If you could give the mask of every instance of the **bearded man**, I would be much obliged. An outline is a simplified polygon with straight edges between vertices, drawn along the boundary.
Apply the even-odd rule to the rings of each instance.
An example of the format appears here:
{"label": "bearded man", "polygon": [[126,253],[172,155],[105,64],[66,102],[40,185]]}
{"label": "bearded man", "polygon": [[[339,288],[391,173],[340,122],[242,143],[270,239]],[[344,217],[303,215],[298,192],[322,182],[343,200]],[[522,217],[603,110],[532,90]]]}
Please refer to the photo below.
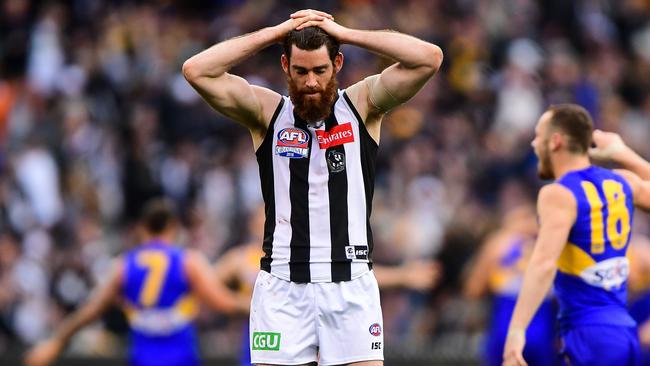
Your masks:
{"label": "bearded man", "polygon": [[[259,166],[266,217],[262,247],[264,253],[251,304],[250,337],[252,363],[263,365],[383,365],[383,347],[382,318],[377,283],[372,268],[373,239],[369,222],[374,185],[375,163],[382,119],[386,112],[414,96],[437,71],[442,61],[442,51],[435,45],[395,31],[365,31],[347,28],[336,23],[330,14],[314,10],[300,10],[281,24],[219,43],[187,60],[183,66],[183,74],[190,83],[214,109],[250,129]],[[281,42],[285,45],[280,64],[287,77],[289,96],[283,96],[269,89],[252,85],[242,78],[228,73],[229,69],[267,46]],[[336,76],[343,65],[344,56],[339,51],[339,44],[351,44],[397,61],[379,74],[370,76],[343,90],[338,90]]]}

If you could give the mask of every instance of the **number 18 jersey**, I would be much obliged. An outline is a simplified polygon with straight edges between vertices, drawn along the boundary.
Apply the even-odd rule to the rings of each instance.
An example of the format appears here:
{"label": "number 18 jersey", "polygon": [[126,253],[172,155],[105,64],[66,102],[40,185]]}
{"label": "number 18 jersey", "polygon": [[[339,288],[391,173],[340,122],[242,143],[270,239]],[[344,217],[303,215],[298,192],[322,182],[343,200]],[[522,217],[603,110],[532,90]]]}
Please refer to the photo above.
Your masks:
{"label": "number 18 jersey", "polygon": [[559,320],[562,329],[572,328],[577,325],[605,325],[632,326],[636,325],[626,309],[627,283],[629,272],[629,261],[627,256],[634,209],[632,192],[629,185],[621,176],[610,170],[592,166],[585,169],[570,172],[560,178],[557,182],[571,191],[577,203],[577,216],[569,235],[568,241],[558,261],[558,270],[555,280],[555,290],[560,306]]}

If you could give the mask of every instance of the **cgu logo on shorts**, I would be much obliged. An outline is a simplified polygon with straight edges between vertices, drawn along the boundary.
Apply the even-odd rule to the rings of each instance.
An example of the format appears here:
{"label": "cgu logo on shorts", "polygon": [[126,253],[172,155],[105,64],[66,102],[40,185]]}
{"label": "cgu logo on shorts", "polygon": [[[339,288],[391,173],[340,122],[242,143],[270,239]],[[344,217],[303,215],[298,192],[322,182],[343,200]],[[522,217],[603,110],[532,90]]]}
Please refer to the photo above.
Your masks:
{"label": "cgu logo on shorts", "polygon": [[617,289],[626,281],[629,275],[629,261],[627,257],[618,256],[599,262],[585,269],[580,273],[580,277],[589,284],[596,287],[602,288],[606,290]]}
{"label": "cgu logo on shorts", "polygon": [[281,334],[272,332],[254,332],[252,339],[252,350],[273,351],[279,351],[280,345]]}
{"label": "cgu logo on shorts", "polygon": [[284,157],[295,158],[306,158],[309,154],[309,144],[308,144],[310,136],[304,130],[296,128],[284,128],[278,132],[276,148],[276,154]]}

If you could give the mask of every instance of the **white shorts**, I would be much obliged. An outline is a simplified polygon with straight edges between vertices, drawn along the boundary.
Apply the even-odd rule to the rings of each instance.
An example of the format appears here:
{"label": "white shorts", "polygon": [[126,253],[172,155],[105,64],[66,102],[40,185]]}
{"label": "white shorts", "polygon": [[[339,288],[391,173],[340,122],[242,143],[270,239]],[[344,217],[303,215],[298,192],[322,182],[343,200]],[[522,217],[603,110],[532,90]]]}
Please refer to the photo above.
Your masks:
{"label": "white shorts", "polygon": [[260,271],[256,281],[251,305],[250,328],[251,359],[254,364],[293,365],[317,362],[321,365],[339,365],[354,362],[373,360],[383,360],[383,325],[378,286],[373,272],[369,272],[354,280],[335,283],[294,283],[276,277],[264,271]]}

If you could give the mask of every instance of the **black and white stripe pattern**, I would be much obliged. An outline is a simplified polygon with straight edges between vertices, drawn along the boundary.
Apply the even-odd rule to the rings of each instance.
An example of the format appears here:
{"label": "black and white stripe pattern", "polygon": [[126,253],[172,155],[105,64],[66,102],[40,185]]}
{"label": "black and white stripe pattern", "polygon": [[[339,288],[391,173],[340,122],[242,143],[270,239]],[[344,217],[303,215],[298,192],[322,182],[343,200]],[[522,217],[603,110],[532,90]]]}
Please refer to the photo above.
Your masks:
{"label": "black and white stripe pattern", "polygon": [[[369,221],[373,191],[377,145],[367,132],[363,123],[346,94],[339,90],[339,96],[332,108],[332,113],[319,128],[310,127],[293,112],[293,105],[288,97],[283,97],[274,115],[265,139],[257,151],[266,214],[266,218],[261,269],[281,278],[295,282],[331,282],[346,281],[360,276],[368,271],[371,265],[372,237]],[[302,137],[308,136],[307,150],[299,149],[298,157],[287,157],[282,148],[288,146],[290,150],[301,142],[292,140],[287,144],[285,139],[279,142],[280,136],[288,137],[286,130]]]}

